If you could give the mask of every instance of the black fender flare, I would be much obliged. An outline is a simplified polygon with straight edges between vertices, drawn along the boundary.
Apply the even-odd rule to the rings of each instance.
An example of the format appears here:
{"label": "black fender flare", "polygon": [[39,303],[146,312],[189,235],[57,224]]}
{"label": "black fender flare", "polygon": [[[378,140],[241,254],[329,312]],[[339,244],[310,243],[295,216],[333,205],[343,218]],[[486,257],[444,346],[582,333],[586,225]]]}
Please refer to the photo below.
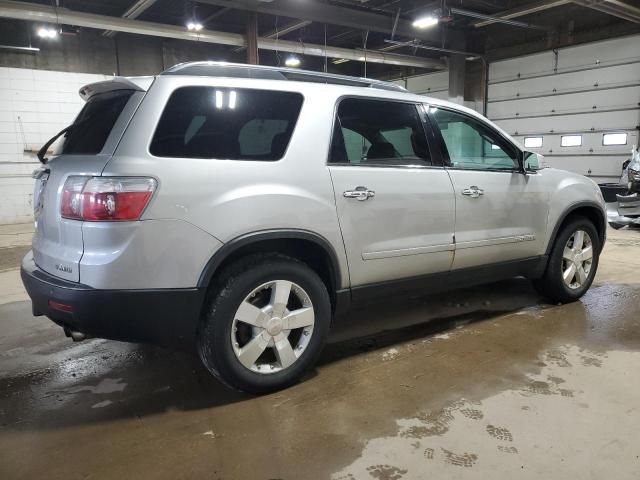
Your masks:
{"label": "black fender flare", "polygon": [[197,286],[200,288],[207,288],[220,265],[234,252],[241,248],[251,244],[267,240],[296,239],[304,240],[312,242],[321,248],[327,254],[330,261],[331,273],[333,278],[335,291],[341,288],[341,270],[335,250],[329,241],[319,234],[310,231],[299,229],[271,229],[252,232],[241,235],[225,243],[214,253],[205,266],[199,278]]}
{"label": "black fender flare", "polygon": [[601,248],[603,247],[606,236],[606,226],[607,228],[606,214],[602,210],[601,205],[595,202],[589,201],[582,201],[571,204],[567,207],[559,217],[555,225],[546,248],[545,254],[550,255],[561,225],[563,224],[567,217],[577,210],[586,207],[594,209],[599,213],[600,225],[596,225],[600,232],[602,232],[600,240]]}

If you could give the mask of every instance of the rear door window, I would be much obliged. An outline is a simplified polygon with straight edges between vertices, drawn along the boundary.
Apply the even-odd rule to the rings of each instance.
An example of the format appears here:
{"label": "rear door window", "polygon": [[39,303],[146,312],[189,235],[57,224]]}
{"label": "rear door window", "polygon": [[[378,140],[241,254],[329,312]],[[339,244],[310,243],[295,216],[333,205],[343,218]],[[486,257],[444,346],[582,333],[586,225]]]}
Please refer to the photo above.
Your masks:
{"label": "rear door window", "polygon": [[351,98],[343,99],[339,104],[333,137],[330,162],[338,164],[388,166],[433,166],[424,129],[416,105],[402,102]]}
{"label": "rear door window", "polygon": [[182,87],[172,93],[163,112],[150,145],[151,154],[162,157],[199,158],[269,161],[279,160],[283,157],[292,135],[302,106],[303,98],[299,93],[260,90],[207,87]]}
{"label": "rear door window", "polygon": [[130,90],[116,90],[95,95],[88,100],[64,138],[59,153],[66,154],[97,154],[101,152],[117,120],[134,91]]}

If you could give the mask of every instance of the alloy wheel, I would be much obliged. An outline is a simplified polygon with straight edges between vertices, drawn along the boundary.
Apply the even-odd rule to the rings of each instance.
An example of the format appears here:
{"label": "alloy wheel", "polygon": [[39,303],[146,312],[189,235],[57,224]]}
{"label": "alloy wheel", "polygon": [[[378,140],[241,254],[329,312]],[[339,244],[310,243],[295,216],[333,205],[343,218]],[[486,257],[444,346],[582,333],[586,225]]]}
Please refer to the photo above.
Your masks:
{"label": "alloy wheel", "polygon": [[593,247],[592,240],[588,233],[582,230],[576,230],[569,238],[564,248],[562,262],[562,274],[565,285],[571,289],[577,289],[582,287],[586,283],[590,273],[593,261]]}
{"label": "alloy wheel", "polygon": [[272,374],[283,370],[294,364],[304,352],[308,346],[313,333],[315,318],[313,306],[309,296],[302,287],[292,282],[284,280],[275,280],[260,285],[247,295],[236,311],[231,330],[231,339],[233,350],[237,358],[244,367],[259,374]]}

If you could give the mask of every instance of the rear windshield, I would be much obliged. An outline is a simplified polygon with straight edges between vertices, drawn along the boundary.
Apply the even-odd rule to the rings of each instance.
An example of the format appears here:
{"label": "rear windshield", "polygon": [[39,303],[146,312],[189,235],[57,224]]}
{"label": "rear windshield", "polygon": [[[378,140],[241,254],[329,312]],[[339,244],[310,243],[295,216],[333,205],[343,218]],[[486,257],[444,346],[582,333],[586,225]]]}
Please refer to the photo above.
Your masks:
{"label": "rear windshield", "polygon": [[97,154],[101,152],[114,125],[129,99],[134,92],[133,90],[117,90],[96,95],[89,99],[79,114],[70,130],[66,135],[61,147],[61,154]]}
{"label": "rear windshield", "polygon": [[260,90],[205,87],[182,87],[173,92],[163,112],[150,146],[150,154],[163,157],[206,158],[244,160],[271,161],[283,158],[297,121],[303,100],[299,93]]}

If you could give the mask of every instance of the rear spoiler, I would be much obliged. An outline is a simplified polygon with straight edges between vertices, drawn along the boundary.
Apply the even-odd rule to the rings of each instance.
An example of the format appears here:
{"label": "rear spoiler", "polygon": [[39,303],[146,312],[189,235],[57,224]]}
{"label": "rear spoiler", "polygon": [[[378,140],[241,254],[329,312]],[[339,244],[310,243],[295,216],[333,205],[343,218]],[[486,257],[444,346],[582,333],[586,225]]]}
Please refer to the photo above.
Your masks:
{"label": "rear spoiler", "polygon": [[93,96],[102,93],[119,90],[124,90],[147,91],[153,82],[155,77],[151,76],[146,76],[142,77],[115,77],[112,79],[104,81],[92,83],[84,86],[79,90],[79,95],[84,101],[88,101]]}

